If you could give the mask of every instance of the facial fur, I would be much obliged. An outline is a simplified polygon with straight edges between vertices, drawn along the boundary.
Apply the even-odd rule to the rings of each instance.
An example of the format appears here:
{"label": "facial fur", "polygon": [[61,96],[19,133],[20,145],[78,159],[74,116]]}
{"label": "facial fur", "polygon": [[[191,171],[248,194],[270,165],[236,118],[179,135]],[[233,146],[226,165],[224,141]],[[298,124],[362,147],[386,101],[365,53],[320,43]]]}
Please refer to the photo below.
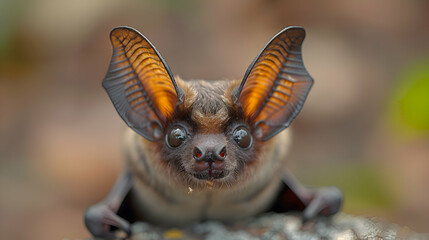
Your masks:
{"label": "facial fur", "polygon": [[[246,122],[245,116],[239,114],[233,104],[231,97],[231,93],[238,85],[240,81],[217,81],[213,82],[203,81],[192,81],[186,82],[176,78],[179,87],[184,90],[184,101],[182,105],[176,109],[173,117],[174,121],[168,123],[162,138],[154,143],[146,142],[157,149],[159,159],[154,160],[165,168],[164,173],[172,175],[167,177],[180,182],[179,185],[195,188],[199,188],[206,187],[207,181],[211,181],[214,188],[230,187],[236,185],[239,181],[247,172],[252,171],[252,167],[256,167],[257,158],[260,144],[253,137],[253,142],[250,147],[245,149],[241,148],[237,144],[233,137],[234,130],[238,127],[246,127],[251,135],[252,130]],[[221,162],[222,168],[221,173],[213,171],[213,176],[205,176],[198,178],[199,174],[197,170],[200,163],[194,159],[194,151],[195,147],[202,144],[209,146],[217,144],[225,146],[225,159]],[[186,130],[186,138],[180,146],[173,148],[166,143],[166,136],[177,126]],[[219,161],[214,161],[214,165]]]}

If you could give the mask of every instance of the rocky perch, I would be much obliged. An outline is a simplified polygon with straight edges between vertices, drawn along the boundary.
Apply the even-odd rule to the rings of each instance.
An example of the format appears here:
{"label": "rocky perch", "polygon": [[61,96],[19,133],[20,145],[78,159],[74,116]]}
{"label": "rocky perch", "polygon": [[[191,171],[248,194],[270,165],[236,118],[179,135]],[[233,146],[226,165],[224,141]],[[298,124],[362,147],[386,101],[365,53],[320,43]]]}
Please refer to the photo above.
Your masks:
{"label": "rocky perch", "polygon": [[299,215],[270,214],[238,222],[230,226],[225,225],[215,221],[211,221],[195,224],[183,229],[175,228],[163,228],[140,222],[133,224],[132,229],[132,240],[184,239],[185,240],[205,239],[210,240],[242,240],[273,239],[277,240],[292,239],[399,239],[429,239],[429,234],[419,234],[412,231],[408,228],[389,223],[380,219],[355,216],[344,214],[340,214],[332,218],[320,218],[314,221],[303,224]]}

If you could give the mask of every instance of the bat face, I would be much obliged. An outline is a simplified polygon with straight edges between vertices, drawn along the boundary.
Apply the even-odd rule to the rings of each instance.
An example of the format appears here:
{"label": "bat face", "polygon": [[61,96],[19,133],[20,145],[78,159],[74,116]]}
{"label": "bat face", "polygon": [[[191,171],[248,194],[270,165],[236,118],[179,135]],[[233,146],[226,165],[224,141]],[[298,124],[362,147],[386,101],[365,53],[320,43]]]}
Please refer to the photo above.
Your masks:
{"label": "bat face", "polygon": [[103,84],[118,113],[131,129],[145,138],[149,149],[157,153],[152,155],[150,162],[166,170],[160,172],[173,175],[182,185],[196,187],[203,186],[208,182],[215,187],[231,186],[244,181],[259,169],[269,152],[270,139],[288,126],[300,111],[313,82],[302,61],[301,46],[305,36],[304,30],[299,27],[286,28],[269,41],[247,70],[242,81],[219,81],[215,82],[197,81],[187,82],[174,78],[167,64],[150,42],[136,30],[126,27],[120,27],[112,30],[110,38],[113,46],[113,54],[109,68]]}
{"label": "bat face", "polygon": [[158,144],[161,159],[169,169],[171,174],[178,176],[185,186],[191,186],[196,189],[200,186],[205,186],[206,181],[213,181],[213,187],[234,185],[239,177],[247,170],[258,157],[258,141],[253,136],[253,130],[247,122],[243,113],[236,110],[232,102],[231,90],[237,87],[239,82],[235,81],[225,82],[227,81],[212,82],[198,81],[186,82],[178,80],[179,85],[184,91],[184,100],[183,107],[178,108],[173,115],[173,121],[168,124]]}

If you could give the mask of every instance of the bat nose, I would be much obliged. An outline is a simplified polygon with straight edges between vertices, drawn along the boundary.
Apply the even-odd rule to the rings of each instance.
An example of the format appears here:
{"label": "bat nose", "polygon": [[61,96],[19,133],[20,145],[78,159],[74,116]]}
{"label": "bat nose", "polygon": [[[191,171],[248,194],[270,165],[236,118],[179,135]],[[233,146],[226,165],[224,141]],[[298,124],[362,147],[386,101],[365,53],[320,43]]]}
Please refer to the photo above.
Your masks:
{"label": "bat nose", "polygon": [[222,161],[225,159],[226,155],[226,147],[223,145],[210,146],[204,145],[194,146],[194,151],[193,156],[196,161],[202,161],[209,162],[218,161]]}

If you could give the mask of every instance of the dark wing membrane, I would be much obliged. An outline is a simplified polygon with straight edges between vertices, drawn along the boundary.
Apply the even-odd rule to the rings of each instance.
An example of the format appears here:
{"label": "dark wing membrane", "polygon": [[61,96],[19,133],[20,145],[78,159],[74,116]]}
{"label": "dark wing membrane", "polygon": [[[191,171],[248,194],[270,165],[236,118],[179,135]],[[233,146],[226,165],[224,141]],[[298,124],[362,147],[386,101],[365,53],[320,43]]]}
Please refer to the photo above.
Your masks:
{"label": "dark wing membrane", "polygon": [[148,139],[152,141],[159,137],[159,131],[154,133],[154,126],[161,128],[172,115],[177,104],[181,102],[182,92],[178,87],[166,63],[154,47],[147,39],[134,29],[127,27],[118,27],[111,31],[110,37],[113,48],[113,53],[108,71],[103,81],[103,86],[108,93],[116,109],[127,125]]}
{"label": "dark wing membrane", "polygon": [[247,118],[262,130],[261,135],[262,140],[267,140],[285,128],[289,126],[301,109],[309,91],[313,83],[313,80],[305,68],[303,63],[301,49],[302,43],[305,37],[305,30],[300,27],[288,27],[276,35],[265,47],[249,67],[239,88],[236,94],[236,98],[243,110]]}

